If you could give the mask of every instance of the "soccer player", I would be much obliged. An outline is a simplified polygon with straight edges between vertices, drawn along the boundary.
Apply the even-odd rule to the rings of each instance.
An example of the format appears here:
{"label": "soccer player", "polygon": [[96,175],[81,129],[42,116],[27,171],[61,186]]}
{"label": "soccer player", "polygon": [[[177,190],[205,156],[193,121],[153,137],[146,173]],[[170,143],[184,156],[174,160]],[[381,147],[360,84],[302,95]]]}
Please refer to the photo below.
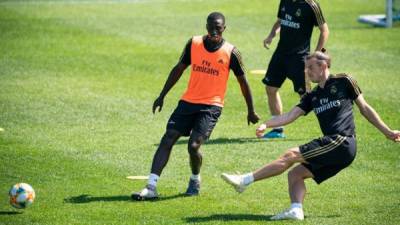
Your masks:
{"label": "soccer player", "polygon": [[233,71],[240,85],[242,93],[246,101],[248,113],[247,118],[248,124],[258,122],[259,118],[254,109],[251,91],[246,78],[239,52],[234,46],[223,39],[222,34],[226,28],[224,15],[218,12],[214,12],[208,15],[206,27],[208,34],[203,36],[195,36],[188,41],[180,59],[176,66],[172,69],[166,82],[158,98],[154,101],[153,108],[153,113],[155,113],[156,109],[161,110],[163,106],[164,97],[179,79],[186,68],[191,64],[191,73],[189,83],[186,91],[179,102],[177,107],[168,121],[166,131],[154,156],[148,182],[145,188],[140,193],[133,193],[131,197],[136,200],[144,200],[158,197],[156,186],[163,169],[167,163],[173,146],[181,136],[189,136],[188,149],[192,174],[189,180],[189,184],[185,194],[189,196],[198,195],[200,190],[200,170],[202,163],[202,156],[200,150],[201,145],[208,139],[221,114],[224,103],[224,98],[227,86],[228,78],[230,69]]}
{"label": "soccer player", "polygon": [[[329,35],[329,30],[324,18],[319,4],[313,0],[281,0],[280,3],[277,16],[278,18],[272,28],[270,33],[264,41],[264,46],[268,49],[274,37],[280,32],[280,38],[276,49],[269,63],[268,69],[265,76],[262,81],[266,86],[266,91],[270,112],[273,118],[282,114],[282,102],[278,91],[287,77],[291,80],[295,91],[301,96],[310,89],[309,82],[305,80],[304,67],[304,57],[310,53],[310,42],[314,25],[319,27],[320,33],[319,39],[315,51],[319,51],[324,47]],[[282,125],[274,128],[263,136],[265,138],[285,138]]]}
{"label": "soccer player", "polygon": [[284,154],[274,161],[253,172],[241,175],[231,175],[223,173],[222,178],[236,189],[239,193],[244,191],[247,186],[253,182],[279,175],[294,165],[299,162],[288,174],[288,182],[291,204],[290,208],[270,218],[276,220],[286,219],[303,220],[304,216],[302,206],[306,191],[304,180],[312,177],[318,184],[334,176],[343,169],[350,165],[356,156],[356,140],[352,106],[354,101],[363,116],[389,139],[400,143],[400,131],[392,130],[384,123],[376,112],[365,100],[355,80],[347,74],[331,75],[329,71],[330,63],[330,57],[320,51],[306,57],[306,72],[311,81],[318,84],[311,92],[304,95],[299,104],[286,114],[274,118],[260,125],[256,131],[257,136],[262,136],[267,127],[279,126],[291,123],[299,117],[308,114],[312,109],[318,118],[320,127],[324,136],[303,145],[288,149]]}

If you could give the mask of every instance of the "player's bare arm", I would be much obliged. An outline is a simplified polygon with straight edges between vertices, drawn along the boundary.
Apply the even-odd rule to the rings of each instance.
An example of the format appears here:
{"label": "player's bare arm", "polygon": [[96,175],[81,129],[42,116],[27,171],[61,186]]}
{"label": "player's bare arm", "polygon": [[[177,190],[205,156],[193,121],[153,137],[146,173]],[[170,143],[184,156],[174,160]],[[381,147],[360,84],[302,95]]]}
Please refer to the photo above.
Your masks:
{"label": "player's bare arm", "polygon": [[276,22],[274,24],[269,35],[268,35],[266,39],[264,39],[263,44],[264,42],[264,47],[268,49],[269,49],[270,44],[271,44],[273,39],[280,31],[281,24],[281,20],[278,18]]}
{"label": "player's bare arm", "polygon": [[256,129],[256,133],[257,137],[262,137],[266,129],[266,128],[277,127],[289,124],[296,120],[299,117],[305,114],[305,113],[302,109],[297,106],[296,106],[290,111],[280,116],[274,117],[274,118],[267,121],[262,124]]}
{"label": "player's bare arm", "polygon": [[329,29],[327,23],[325,23],[319,26],[320,34],[318,41],[317,46],[315,50],[316,51],[321,51],[321,50],[325,45],[328,39],[329,35]]}
{"label": "player's bare arm", "polygon": [[391,130],[382,120],[377,112],[367,103],[362,94],[360,94],[355,101],[362,115],[372,124],[384,134],[387,138],[396,142],[400,142],[400,131],[395,130]]}
{"label": "player's bare arm", "polygon": [[259,117],[255,111],[254,109],[253,100],[250,87],[249,86],[245,75],[241,75],[243,76],[236,76],[238,81],[240,85],[241,91],[245,99],[248,110],[248,114],[247,118],[248,126],[250,123],[254,124],[258,122],[259,121]]}
{"label": "player's bare arm", "polygon": [[180,62],[171,70],[171,71],[161,92],[159,96],[154,102],[153,105],[152,109],[153,115],[158,107],[158,109],[159,113],[162,110],[164,98],[166,95],[170,90],[176,83],[180,78],[182,75],[184,71],[184,70],[189,66]]}

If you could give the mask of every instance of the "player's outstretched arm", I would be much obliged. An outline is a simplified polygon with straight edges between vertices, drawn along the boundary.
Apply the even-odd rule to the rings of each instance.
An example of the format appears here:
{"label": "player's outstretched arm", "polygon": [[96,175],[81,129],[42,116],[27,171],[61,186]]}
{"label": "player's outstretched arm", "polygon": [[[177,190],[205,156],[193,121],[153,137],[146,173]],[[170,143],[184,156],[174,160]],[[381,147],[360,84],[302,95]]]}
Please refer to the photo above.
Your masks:
{"label": "player's outstretched arm", "polygon": [[255,111],[254,108],[253,101],[252,97],[251,90],[248,83],[245,75],[244,74],[241,76],[236,76],[238,81],[239,82],[242,94],[244,96],[248,110],[247,122],[249,126],[250,123],[254,124],[258,122],[259,121],[259,117]]}
{"label": "player's outstretched arm", "polygon": [[157,108],[158,108],[159,113],[162,110],[164,98],[166,95],[170,90],[176,83],[180,78],[182,75],[184,71],[184,70],[189,66],[180,62],[171,70],[171,71],[161,92],[159,96],[160,97],[157,97],[153,104],[152,110],[153,114],[154,114]]}
{"label": "player's outstretched arm", "polygon": [[396,142],[400,142],[400,131],[395,130],[391,130],[382,120],[379,115],[364,99],[362,94],[360,94],[355,101],[362,115],[372,124],[384,134],[387,138]]}
{"label": "player's outstretched arm", "polygon": [[277,127],[289,124],[296,120],[299,117],[305,114],[305,113],[300,107],[296,106],[292,109],[292,110],[287,113],[284,114],[273,118],[267,121],[262,124],[256,129],[256,133],[257,137],[262,137],[266,129],[266,128],[270,128]]}

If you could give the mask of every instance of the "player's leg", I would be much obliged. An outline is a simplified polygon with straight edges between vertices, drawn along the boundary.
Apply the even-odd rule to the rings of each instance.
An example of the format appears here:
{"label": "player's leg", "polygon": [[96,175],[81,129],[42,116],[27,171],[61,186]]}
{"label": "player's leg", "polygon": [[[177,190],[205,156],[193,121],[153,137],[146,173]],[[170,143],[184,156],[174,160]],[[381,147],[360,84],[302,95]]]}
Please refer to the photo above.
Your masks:
{"label": "player's leg", "polygon": [[181,100],[173,113],[168,121],[166,131],[162,138],[158,147],[154,155],[152,163],[151,172],[149,176],[148,182],[145,188],[140,192],[135,192],[130,196],[135,200],[143,200],[157,198],[158,196],[156,189],[157,183],[163,170],[167,163],[173,146],[181,135],[187,136],[190,134],[191,126],[193,120],[193,116],[191,113],[191,106]]}
{"label": "player's leg", "polygon": [[263,180],[264,179],[281,174],[289,168],[295,163],[300,162],[304,162],[304,160],[300,152],[298,147],[295,147],[288,150],[281,156],[276,160],[272,161],[272,162],[267,164],[261,168],[253,172],[254,180],[255,181]]}
{"label": "player's leg", "polygon": [[190,196],[194,195],[198,195],[200,190],[201,179],[200,175],[200,171],[202,164],[202,155],[200,149],[201,146],[204,142],[206,138],[202,134],[198,132],[193,130],[190,136],[188,144],[188,150],[190,161],[190,165],[192,173],[191,178],[190,176],[188,187],[185,193],[185,194]]}
{"label": "player's leg", "polygon": [[190,165],[192,174],[189,180],[189,184],[185,194],[190,196],[199,194],[201,181],[200,171],[202,164],[202,155],[200,149],[201,145],[208,139],[212,132],[215,126],[222,111],[222,108],[217,106],[203,106],[196,115],[194,122],[194,126],[191,133],[188,143],[188,150],[190,161]]}
{"label": "player's leg", "polygon": [[135,200],[145,200],[154,199],[158,197],[157,188],[156,190],[157,183],[161,174],[169,159],[170,154],[173,146],[182,134],[179,131],[171,129],[167,129],[166,133],[164,134],[158,147],[154,155],[152,163],[151,172],[146,187],[139,192],[135,192],[131,194],[131,198]]}
{"label": "player's leg", "polygon": [[[273,117],[281,115],[283,111],[282,108],[282,103],[279,92],[279,89],[285,80],[286,78],[285,74],[286,69],[283,65],[283,61],[285,60],[283,56],[276,53],[274,53],[268,66],[267,70],[266,75],[262,81],[266,86],[266,92],[268,100],[268,104],[270,112]],[[264,135],[264,138],[281,138],[285,137],[283,131],[283,127],[276,127],[269,132]]]}
{"label": "player's leg", "polygon": [[276,176],[282,173],[292,166],[295,163],[304,162],[304,158],[302,156],[300,152],[299,147],[295,147],[288,150],[281,156],[277,159],[250,173],[245,174],[241,175],[232,175],[224,173],[222,174],[222,178],[236,189],[236,191],[240,193],[244,191],[247,186],[254,182]]}
{"label": "player's leg", "polygon": [[169,128],[163,136],[159,145],[158,149],[157,149],[153,158],[151,170],[151,174],[154,174],[160,176],[169,159],[170,154],[173,146],[182,134],[178,131]]}
{"label": "player's leg", "polygon": [[305,167],[301,164],[296,166],[291,170],[289,171],[288,176],[289,196],[290,194],[291,204],[290,208],[270,218],[273,220],[289,219],[298,220],[304,220],[303,203],[306,191],[306,188],[304,180],[308,178],[313,178],[313,174]]}
{"label": "player's leg", "polygon": [[289,194],[291,201],[291,207],[270,218],[273,220],[294,219],[292,220],[304,220],[304,215],[302,205],[306,191],[304,180],[308,178],[312,178],[319,184],[324,181],[335,175],[340,171],[350,165],[355,156],[355,143],[352,138],[348,138],[338,135],[326,136],[312,141],[299,147],[301,154],[306,161],[307,162],[297,166],[288,173]]}
{"label": "player's leg", "polygon": [[200,173],[200,169],[202,165],[202,155],[200,150],[200,146],[204,143],[205,139],[204,135],[203,135],[196,131],[192,131],[188,143],[188,151],[190,159],[190,165],[192,173],[192,174],[197,175]]}
{"label": "player's leg", "polygon": [[303,203],[305,194],[306,192],[306,188],[304,180],[308,178],[312,178],[314,177],[312,173],[305,167],[301,164],[300,164],[291,169],[288,174],[288,180],[289,192],[291,203]]}
{"label": "player's leg", "polygon": [[279,88],[277,87],[270,86],[266,85],[266,92],[268,100],[268,104],[270,111],[271,115],[276,116],[278,116],[282,114],[282,104],[279,92]]}

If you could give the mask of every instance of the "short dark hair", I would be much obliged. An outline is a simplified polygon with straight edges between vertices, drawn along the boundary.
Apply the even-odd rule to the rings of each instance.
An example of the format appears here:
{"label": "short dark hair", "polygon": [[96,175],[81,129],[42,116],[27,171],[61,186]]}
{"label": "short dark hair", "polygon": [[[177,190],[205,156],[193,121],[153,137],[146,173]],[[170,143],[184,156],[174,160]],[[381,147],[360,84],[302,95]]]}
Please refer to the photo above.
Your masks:
{"label": "short dark hair", "polygon": [[207,18],[207,24],[209,21],[213,21],[218,19],[222,19],[224,25],[225,23],[225,17],[222,13],[218,12],[213,12],[209,14]]}

